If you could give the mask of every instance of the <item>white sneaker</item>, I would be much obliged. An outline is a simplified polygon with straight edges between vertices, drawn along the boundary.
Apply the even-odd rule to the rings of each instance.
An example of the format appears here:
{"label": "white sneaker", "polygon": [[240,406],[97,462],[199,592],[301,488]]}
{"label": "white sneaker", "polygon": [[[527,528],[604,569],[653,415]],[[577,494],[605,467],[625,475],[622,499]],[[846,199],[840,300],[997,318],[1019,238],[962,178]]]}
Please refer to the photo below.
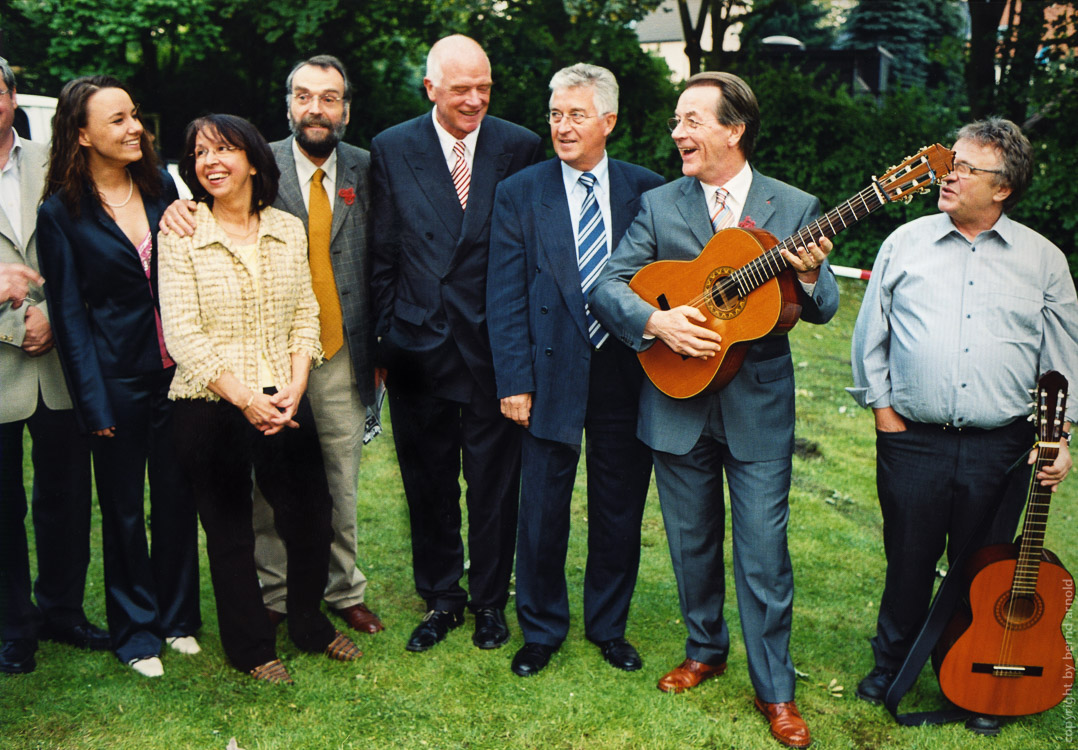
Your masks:
{"label": "white sneaker", "polygon": [[160,660],[156,655],[150,657],[136,658],[128,662],[128,666],[141,675],[147,677],[159,677],[163,675],[163,666]]}
{"label": "white sneaker", "polygon": [[167,644],[174,650],[182,654],[189,655],[194,655],[200,653],[201,649],[195,637],[191,636],[182,636],[178,637],[172,637],[166,638]]}

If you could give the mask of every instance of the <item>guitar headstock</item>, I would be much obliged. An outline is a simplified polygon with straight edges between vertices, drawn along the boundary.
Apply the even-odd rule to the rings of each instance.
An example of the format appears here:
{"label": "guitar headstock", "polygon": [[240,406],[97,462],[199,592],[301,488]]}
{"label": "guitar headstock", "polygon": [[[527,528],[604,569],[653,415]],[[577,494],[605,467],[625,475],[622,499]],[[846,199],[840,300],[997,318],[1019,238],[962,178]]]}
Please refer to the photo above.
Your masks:
{"label": "guitar headstock", "polygon": [[877,187],[882,190],[888,201],[904,200],[908,203],[916,192],[926,192],[930,186],[940,181],[954,169],[955,152],[937,143],[922,150],[898,165],[891,168],[881,177],[875,180]]}
{"label": "guitar headstock", "polygon": [[1061,437],[1063,423],[1065,419],[1068,382],[1065,376],[1056,371],[1049,371],[1041,376],[1038,382],[1034,419],[1037,423],[1038,441],[1045,443],[1058,443]]}

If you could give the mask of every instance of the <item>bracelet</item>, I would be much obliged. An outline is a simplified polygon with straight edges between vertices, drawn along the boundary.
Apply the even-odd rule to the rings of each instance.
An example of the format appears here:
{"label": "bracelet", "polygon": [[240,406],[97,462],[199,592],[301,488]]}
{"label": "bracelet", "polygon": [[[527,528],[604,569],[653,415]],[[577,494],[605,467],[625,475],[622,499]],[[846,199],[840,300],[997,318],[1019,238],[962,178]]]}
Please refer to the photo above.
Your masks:
{"label": "bracelet", "polygon": [[246,403],[241,409],[241,412],[245,412],[252,404],[256,394],[252,391],[250,397]]}

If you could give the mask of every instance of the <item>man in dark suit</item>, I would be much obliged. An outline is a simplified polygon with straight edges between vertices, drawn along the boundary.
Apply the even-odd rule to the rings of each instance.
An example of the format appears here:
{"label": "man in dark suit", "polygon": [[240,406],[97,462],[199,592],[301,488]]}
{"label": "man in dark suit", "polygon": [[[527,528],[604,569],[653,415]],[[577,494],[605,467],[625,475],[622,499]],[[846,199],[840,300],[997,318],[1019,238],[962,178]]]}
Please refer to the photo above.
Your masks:
{"label": "man in dark suit", "polygon": [[522,677],[542,670],[568,634],[569,606],[564,569],[568,544],[571,499],[583,432],[587,430],[588,503],[588,556],[584,587],[585,633],[612,666],[629,672],[641,668],[638,652],[623,636],[640,557],[640,527],[651,471],[650,451],[635,435],[642,371],[633,350],[606,334],[590,314],[586,297],[602,266],[638,211],[641,193],[663,184],[660,176],[641,167],[607,158],[604,145],[618,118],[618,85],[610,70],[581,63],[557,72],[550,82],[550,128],[556,157],[503,180],[496,191],[487,286],[488,323],[502,413],[527,430],[522,437],[522,476],[516,570],[517,615],[526,643],[513,658],[512,671]]}
{"label": "man in dark suit", "polygon": [[[53,340],[48,308],[40,286],[26,290],[25,281],[20,295],[0,305],[0,559],[0,673],[26,673],[35,670],[35,654],[39,637],[97,650],[110,648],[109,633],[88,623],[83,608],[86,572],[89,563],[91,484],[89,443],[79,430]],[[0,58],[3,91],[0,95],[0,266],[29,275],[28,279],[39,285],[36,212],[44,189],[47,148],[19,138],[12,128],[17,104],[15,76],[6,61]],[[28,506],[23,483],[23,429],[29,429],[33,442],[34,481],[32,502],[38,569],[32,602],[28,545],[24,522]]]}
{"label": "man in dark suit", "polygon": [[[479,45],[468,37],[452,36],[438,41],[430,50],[424,84],[434,111],[388,129],[372,141],[374,241],[372,259],[372,282],[381,360],[385,364],[395,443],[410,514],[415,584],[428,612],[407,643],[408,650],[425,652],[462,623],[466,603],[476,615],[473,643],[480,648],[497,648],[509,640],[504,614],[513,559],[520,466],[520,428],[500,415],[487,332],[485,299],[490,220],[496,183],[538,160],[542,148],[535,133],[486,114],[492,82],[489,60]],[[462,540],[459,475],[463,465],[469,521],[469,594],[460,585],[465,559]]]}
{"label": "man in dark suit", "polygon": [[[794,702],[795,673],[789,651],[793,582],[786,537],[794,421],[793,366],[787,336],[767,336],[750,345],[738,375],[719,392],[682,400],[667,397],[647,381],[641,395],[638,436],[654,450],[655,474],[688,636],[685,661],[660,680],[659,688],[678,693],[725,671],[730,639],[722,611],[724,596],[723,542],[725,535],[723,473],[729,481],[737,598],[757,708],[768,718],[773,736],[787,746],[807,747],[810,733]],[[784,239],[819,215],[817,199],[756,171],[749,164],[759,126],[759,108],[751,89],[736,75],[708,72],[690,78],[669,125],[682,158],[684,178],[644,195],[640,212],[607,265],[591,298],[598,320],[624,343],[640,351],[660,340],[685,357],[712,357],[723,343],[699,310],[687,305],[659,311],[627,286],[636,271],[655,260],[693,260],[717,230],[739,223],[765,229]],[[798,275],[802,320],[826,323],[837,309],[839,289],[825,259],[832,245],[821,238],[821,247],[814,243],[782,255]]]}
{"label": "man in dark suit", "polygon": [[[339,141],[349,121],[352,89],[342,62],[332,55],[318,55],[296,64],[286,80],[286,107],[292,137],[270,144],[281,173],[275,207],[299,217],[308,229],[312,282],[319,302],[324,364],[311,371],[307,394],[315,417],[333,504],[330,564],[325,601],[354,630],[376,634],[384,628],[380,620],[363,602],[367,580],[357,565],[357,484],[367,404],[373,404],[376,385],[369,286],[369,152]],[[255,555],[267,614],[276,623],[285,617],[287,554],[275,527],[272,510],[256,487],[253,516],[256,539]],[[169,210],[168,226],[184,235],[190,231],[189,211]]]}

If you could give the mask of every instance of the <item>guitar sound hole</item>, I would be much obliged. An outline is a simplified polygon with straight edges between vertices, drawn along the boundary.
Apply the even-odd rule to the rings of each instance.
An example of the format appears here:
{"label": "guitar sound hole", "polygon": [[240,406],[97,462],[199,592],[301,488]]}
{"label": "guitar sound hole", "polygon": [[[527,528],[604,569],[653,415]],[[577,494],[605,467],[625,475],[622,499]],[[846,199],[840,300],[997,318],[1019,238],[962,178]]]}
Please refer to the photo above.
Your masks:
{"label": "guitar sound hole", "polygon": [[1000,626],[1010,630],[1023,630],[1033,626],[1039,621],[1044,611],[1044,603],[1039,595],[1014,595],[1009,591],[1004,593],[997,599],[995,607],[995,616]]}
{"label": "guitar sound hole", "polygon": [[746,300],[737,294],[737,285],[725,280],[736,270],[731,267],[721,267],[713,270],[706,280],[704,296],[706,304],[712,315],[721,320],[729,320],[740,314],[745,308]]}

